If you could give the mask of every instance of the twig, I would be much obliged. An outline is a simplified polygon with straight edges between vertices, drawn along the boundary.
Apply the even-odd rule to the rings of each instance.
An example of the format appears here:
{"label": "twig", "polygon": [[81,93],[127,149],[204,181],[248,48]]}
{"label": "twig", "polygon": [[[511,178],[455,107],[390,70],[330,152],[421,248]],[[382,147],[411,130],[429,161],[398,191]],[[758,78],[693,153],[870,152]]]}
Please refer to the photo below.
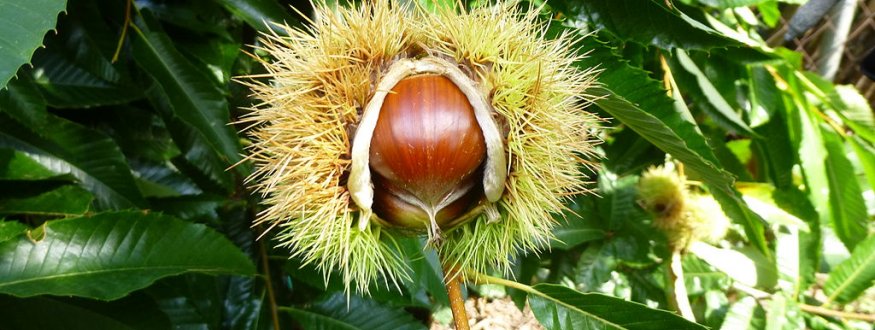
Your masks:
{"label": "twig", "polygon": [[462,282],[462,277],[457,270],[451,267],[445,267],[445,283],[449,298],[451,309],[456,330],[469,330],[468,319],[467,313],[465,309],[464,301],[461,288]]}
{"label": "twig", "polygon": [[[802,303],[797,303],[800,309],[809,313],[840,318],[849,319],[861,320],[869,322],[875,322],[875,315],[858,313],[846,312],[834,310],[823,307],[810,305]],[[740,284],[736,282],[732,285],[734,289],[738,290],[753,297],[758,300],[766,300],[771,299],[771,294],[763,291]]]}
{"label": "twig", "polygon": [[280,328],[277,305],[271,279],[269,263],[269,259],[263,241],[259,240],[258,242],[260,258],[267,290],[270,310],[274,328],[274,330],[280,330]]}
{"label": "twig", "polygon": [[114,54],[111,60],[112,63],[116,63],[120,54],[124,41],[126,37],[126,32],[131,22],[131,12],[132,0],[127,0],[126,3],[125,13],[125,17],[120,37]]}
{"label": "twig", "polygon": [[818,306],[809,305],[800,303],[799,306],[801,310],[811,313],[820,315],[836,317],[846,319],[850,319],[861,320],[869,322],[875,322],[875,315],[847,312],[834,310]]}

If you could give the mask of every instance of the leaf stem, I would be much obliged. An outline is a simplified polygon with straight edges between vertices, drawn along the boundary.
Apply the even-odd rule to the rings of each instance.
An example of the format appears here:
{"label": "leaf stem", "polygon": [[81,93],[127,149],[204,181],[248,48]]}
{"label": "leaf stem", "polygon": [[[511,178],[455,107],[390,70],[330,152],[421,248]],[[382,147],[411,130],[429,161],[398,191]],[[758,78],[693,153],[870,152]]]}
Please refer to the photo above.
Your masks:
{"label": "leaf stem", "polygon": [[468,318],[463,299],[461,287],[462,283],[462,277],[459,273],[458,270],[452,267],[445,267],[445,283],[449,298],[451,309],[456,330],[469,330]]}
{"label": "leaf stem", "polygon": [[469,276],[474,284],[480,285],[485,284],[496,284],[526,292],[526,293],[538,295],[546,298],[550,298],[530,286],[521,283],[483,274],[478,273],[474,273]]}
{"label": "leaf stem", "polygon": [[258,242],[260,258],[264,277],[266,290],[268,295],[268,299],[274,330],[281,330],[278,315],[278,310],[270,273],[269,260],[263,241],[259,240]]}
{"label": "leaf stem", "polygon": [[682,262],[682,253],[676,249],[672,249],[671,257],[671,261],[667,270],[667,282],[666,291],[669,304],[672,308],[679,312],[681,316],[693,322],[696,322],[688,297],[683,273]]}

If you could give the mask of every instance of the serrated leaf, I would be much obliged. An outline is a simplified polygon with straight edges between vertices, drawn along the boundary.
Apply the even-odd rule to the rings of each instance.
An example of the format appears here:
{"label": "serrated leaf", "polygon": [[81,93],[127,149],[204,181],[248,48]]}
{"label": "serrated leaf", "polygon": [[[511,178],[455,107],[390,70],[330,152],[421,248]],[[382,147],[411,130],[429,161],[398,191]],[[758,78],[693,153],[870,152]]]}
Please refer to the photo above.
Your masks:
{"label": "serrated leaf", "polygon": [[162,91],[166,95],[174,115],[192,127],[204,137],[204,141],[230,166],[240,160],[240,148],[236,134],[231,126],[226,125],[230,121],[228,104],[219,88],[213,84],[211,79],[207,77],[182,55],[174,46],[168,35],[163,32],[148,10],[143,10],[136,26],[137,35],[133,43],[133,53],[137,64],[153,77]]}
{"label": "serrated leaf", "polygon": [[844,145],[836,133],[823,129],[823,135],[827,156],[825,164],[829,187],[829,208],[832,220],[832,226],[836,234],[850,251],[861,241],[865,238],[868,231],[868,219],[867,212],[861,189],[854,168],[845,154]]}
{"label": "serrated leaf", "polygon": [[667,8],[664,1],[646,0],[591,0],[587,1],[564,1],[551,4],[567,15],[579,21],[588,23],[599,29],[603,29],[626,41],[632,41],[645,45],[654,45],[661,48],[668,49],[680,48],[685,49],[707,50],[715,48],[736,47],[744,47],[744,45],[722,35],[713,29],[697,21],[675,8]]}
{"label": "serrated leaf", "polygon": [[828,297],[825,305],[834,302],[843,304],[852,302],[864,291],[875,284],[875,235],[871,235],[855,247],[849,259],[844,261],[831,271],[829,277],[824,285],[824,289]]}
{"label": "serrated leaf", "polygon": [[46,294],[76,296],[107,300],[117,299],[135,290],[143,288],[160,278],[187,272],[197,272],[211,274],[236,274],[251,275],[256,271],[252,261],[227,239],[204,225],[189,223],[168,216],[138,212],[111,212],[92,216],[51,221],[44,224],[45,237],[37,241],[31,241],[24,237],[0,243],[0,260],[12,260],[0,266],[0,293],[23,297]]}
{"label": "serrated leaf", "polygon": [[4,329],[47,329],[84,330],[100,329],[105,330],[136,330],[167,329],[171,326],[166,317],[149,297],[142,295],[131,296],[109,303],[77,298],[44,297],[16,298],[0,294],[0,317],[3,321]]}
{"label": "serrated leaf", "polygon": [[43,124],[36,126],[30,126],[20,123],[4,114],[4,109],[0,107],[0,147],[9,147],[23,151],[43,166],[56,173],[68,173],[75,177],[81,185],[95,196],[98,209],[116,209],[145,206],[145,201],[134,185],[134,181],[123,155],[116,144],[104,135],[62,118],[54,116],[48,116]]}
{"label": "serrated leaf", "polygon": [[[693,95],[694,99],[702,99],[699,103],[711,116],[718,123],[723,124],[727,128],[746,135],[756,137],[757,135],[744,121],[739,113],[731,106],[705,74],[687,53],[686,51],[679,49],[674,52],[678,65],[686,71],[686,74],[692,75],[695,84],[692,83],[682,86],[684,91]],[[672,70],[676,74],[682,74],[681,70]]]}
{"label": "serrated leaf", "polygon": [[633,330],[656,329],[706,329],[705,327],[689,321],[676,314],[662,310],[651,309],[641,304],[627,301],[613,297],[595,293],[584,294],[562,286],[550,284],[539,284],[533,287],[545,296],[529,293],[529,302],[532,310],[539,322],[547,329],[626,329]]}
{"label": "serrated leaf", "polygon": [[49,36],[45,40],[45,48],[36,52],[33,57],[33,70],[28,70],[49,104],[56,108],[83,108],[124,103],[142,98],[142,90],[133,84],[128,74],[129,65],[123,62],[113,63],[111,59],[116,48],[121,27],[108,27],[108,20],[101,15],[101,10],[111,15],[119,14],[124,6],[109,9],[106,4],[95,1],[74,1],[69,4],[68,9],[69,14],[61,17],[58,23],[58,34]]}
{"label": "serrated leaf", "polygon": [[875,150],[857,139],[855,136],[847,140],[847,141],[851,146],[857,156],[858,159],[867,179],[868,184],[871,189],[875,190]]}
{"label": "serrated leaf", "polygon": [[175,109],[167,94],[156,84],[146,92],[148,98],[161,115],[171,137],[182,153],[172,159],[173,165],[199,186],[203,190],[210,191],[214,190],[227,191],[231,190],[233,186],[231,172],[226,170],[229,165],[227,160],[213,149],[207,137],[199,132],[196,128],[188,124],[174,113]]}
{"label": "serrated leaf", "polygon": [[581,67],[601,67],[599,82],[605,86],[588,91],[593,95],[602,97],[594,101],[598,106],[656,146],[685,164],[687,169],[701,176],[727,215],[743,224],[749,239],[766,255],[770,254],[765,239],[762,220],[747,208],[734,188],[734,177],[720,167],[716,157],[700,131],[688,112],[681,113],[675,107],[675,101],[668,97],[665,91],[640,68],[633,67],[613,53],[612,49],[592,38],[587,38],[581,50],[589,55],[580,62]]}
{"label": "serrated leaf", "polygon": [[875,143],[875,116],[867,100],[855,87],[848,85],[838,85],[828,91],[828,97],[837,108],[836,113],[840,115],[846,124],[854,130],[854,133],[862,137],[871,143]]}
{"label": "serrated leaf", "polygon": [[[121,84],[117,81],[112,81],[88,71],[83,65],[65,57],[63,53],[45,51],[37,53],[34,57],[33,79],[41,88],[49,105],[59,108],[85,108],[126,103],[142,98],[142,90],[133,86]],[[96,57],[89,57],[90,61],[97,61]],[[108,65],[108,70],[112,69],[112,65]]]}
{"label": "serrated leaf", "polygon": [[63,11],[66,5],[66,0],[35,0],[31,1],[3,0],[0,4],[0,90],[2,90],[22,65],[29,62],[34,51],[40,46],[47,31],[55,27],[58,14]]}
{"label": "serrated leaf", "polygon": [[306,309],[291,307],[283,307],[279,309],[289,314],[305,329],[356,329],[379,330],[412,329],[426,329],[425,325],[417,321],[409,314],[401,309],[383,306],[373,301],[356,296],[350,296],[349,300],[343,293],[338,292],[313,303],[311,307]]}

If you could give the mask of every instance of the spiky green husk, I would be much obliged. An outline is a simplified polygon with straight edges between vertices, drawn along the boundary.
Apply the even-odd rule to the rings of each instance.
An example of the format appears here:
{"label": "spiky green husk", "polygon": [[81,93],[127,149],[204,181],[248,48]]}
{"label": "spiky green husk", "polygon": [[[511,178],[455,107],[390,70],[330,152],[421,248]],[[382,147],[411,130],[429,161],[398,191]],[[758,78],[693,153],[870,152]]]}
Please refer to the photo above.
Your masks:
{"label": "spiky green husk", "polygon": [[649,168],[641,177],[638,184],[638,194],[640,203],[644,209],[653,214],[653,226],[664,232],[671,248],[677,250],[684,250],[695,241],[705,241],[711,243],[715,243],[724,237],[729,227],[730,222],[715,199],[709,195],[690,192],[684,175],[677,172],[672,163],[667,166],[658,166]]}
{"label": "spiky green husk", "polygon": [[649,168],[641,177],[638,184],[638,194],[640,203],[644,209],[654,214],[654,226],[665,231],[669,231],[679,226],[677,222],[682,221],[685,204],[688,198],[688,192],[686,178],[683,174],[679,174],[671,163],[667,166],[657,166]]}
{"label": "spiky green husk", "polygon": [[511,257],[520,250],[537,250],[548,242],[554,224],[552,214],[562,210],[564,197],[586,191],[580,169],[595,140],[589,132],[597,127],[597,119],[580,109],[588,101],[585,91],[593,82],[593,72],[575,69],[576,51],[570,48],[572,36],[565,35],[547,41],[535,9],[524,14],[512,3],[460,12],[448,9],[433,13],[387,1],[378,1],[355,8],[316,7],[317,19],[306,32],[284,26],[290,37],[270,36],[263,39],[263,49],[274,59],[264,63],[272,83],[247,82],[262,102],[247,120],[254,124],[250,159],[256,163],[254,188],[264,195],[266,208],[257,221],[280,231],[275,237],[295,255],[325,271],[339,270],[348,289],[353,283],[359,291],[367,291],[367,285],[380,275],[391,282],[407,275],[406,267],[390,244],[392,235],[373,221],[361,232],[355,225],[359,214],[343,181],[349,168],[350,135],[382,72],[397,58],[428,55],[450,59],[468,68],[492,102],[498,124],[507,130],[506,150],[511,168],[504,194],[496,206],[503,219],[491,222],[482,216],[449,232],[439,252],[444,262],[460,268],[481,271],[493,267],[507,271]]}

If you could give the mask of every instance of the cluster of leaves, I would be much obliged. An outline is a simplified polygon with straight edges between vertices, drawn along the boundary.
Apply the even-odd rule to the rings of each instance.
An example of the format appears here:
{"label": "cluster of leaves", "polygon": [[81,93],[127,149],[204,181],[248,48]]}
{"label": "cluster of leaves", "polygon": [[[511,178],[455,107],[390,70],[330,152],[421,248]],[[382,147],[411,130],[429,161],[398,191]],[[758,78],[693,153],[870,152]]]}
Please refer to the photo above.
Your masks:
{"label": "cluster of leaves", "polygon": [[[163,328],[176,327],[264,329],[294,325],[304,328],[420,329],[446,311],[447,300],[436,255],[418,237],[398,241],[416,277],[396,290],[374,282],[371,297],[345,296],[338,279],[323,278],[318,271],[270,247],[269,237],[256,241],[265,228],[250,228],[260,200],[246,191],[243,180],[252,169],[241,161],[246,140],[233,125],[253,100],[231,77],[261,73],[261,66],[246,53],[267,21],[300,24],[289,4],[268,0],[116,1],[0,1],[0,46],[0,72],[0,315],[4,328]],[[672,314],[648,307],[667,309],[665,275],[667,252],[664,237],[648,226],[649,217],[637,206],[635,186],[640,171],[669,157],[684,164],[688,175],[717,199],[736,227],[719,246],[695,245],[683,259],[689,294],[699,323],[710,327],[844,329],[860,325],[822,312],[855,303],[875,279],[875,235],[870,234],[874,205],[863,198],[875,188],[875,122],[868,104],[851,88],[832,84],[802,70],[798,53],[766,47],[758,33],[776,22],[782,5],[773,0],[726,1],[710,0],[685,5],[653,0],[550,1],[544,17],[562,18],[550,30],[596,31],[581,42],[582,67],[601,67],[601,87],[591,92],[603,96],[592,109],[611,119],[602,149],[606,162],[594,176],[601,196],[579,196],[571,202],[550,252],[519,257],[514,278],[521,282],[498,290],[522,305],[527,299],[540,322],[550,329],[610,328],[615,329],[702,328]],[[493,286],[470,286],[469,294],[488,294]],[[745,6],[756,6],[762,22]],[[306,15],[308,4],[296,9]]]}

